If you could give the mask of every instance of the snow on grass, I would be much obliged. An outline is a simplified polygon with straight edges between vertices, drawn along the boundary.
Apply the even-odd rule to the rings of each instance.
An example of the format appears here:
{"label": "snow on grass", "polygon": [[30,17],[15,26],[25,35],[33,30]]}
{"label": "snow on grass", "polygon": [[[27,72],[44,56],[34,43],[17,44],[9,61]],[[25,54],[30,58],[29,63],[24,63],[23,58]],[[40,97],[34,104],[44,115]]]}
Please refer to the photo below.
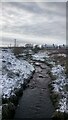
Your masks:
{"label": "snow on grass", "polygon": [[65,68],[60,65],[55,65],[52,69],[52,71],[51,69],[52,74],[56,76],[56,80],[53,81],[52,85],[54,89],[53,90],[54,93],[59,93],[57,94],[61,97],[60,98],[58,105],[58,109],[56,111],[64,112],[68,112],[67,108],[68,110],[67,105],[67,94],[68,94],[66,90],[65,85],[67,84],[67,80],[65,74]]}
{"label": "snow on grass", "polygon": [[45,52],[42,51],[37,53],[33,55],[32,54],[32,59],[39,62],[39,61],[42,62],[46,63],[48,67],[49,65],[51,68],[54,64],[55,66],[55,62],[51,60],[50,55],[49,57],[50,52],[49,51],[45,51]]}
{"label": "snow on grass", "polygon": [[35,60],[39,61],[44,62],[46,58],[49,58],[48,53],[49,52],[41,52],[37,53],[33,55],[32,54],[33,60]]}
{"label": "snow on grass", "polygon": [[11,51],[10,49],[6,49],[2,51],[2,75],[0,75],[0,80],[2,87],[2,95],[5,99],[5,97],[9,98],[14,91],[14,88],[18,88],[17,89],[21,87],[22,86],[20,85],[25,83],[23,82],[31,77],[34,70],[34,67],[27,62],[28,61],[23,60],[21,61],[17,59]]}
{"label": "snow on grass", "polygon": [[66,54],[58,54],[58,56],[60,56],[61,58],[61,56],[66,58]]}

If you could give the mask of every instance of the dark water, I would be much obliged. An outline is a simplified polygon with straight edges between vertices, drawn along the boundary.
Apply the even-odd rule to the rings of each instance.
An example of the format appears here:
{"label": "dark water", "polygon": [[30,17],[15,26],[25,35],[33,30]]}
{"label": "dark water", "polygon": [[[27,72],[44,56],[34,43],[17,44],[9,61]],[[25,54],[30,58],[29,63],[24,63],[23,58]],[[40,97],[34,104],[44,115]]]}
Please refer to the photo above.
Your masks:
{"label": "dark water", "polygon": [[16,111],[14,118],[14,120],[18,119],[17,120],[28,118],[43,118],[50,119],[52,116],[54,112],[54,108],[50,99],[50,96],[48,86],[49,81],[50,83],[50,78],[47,73],[47,69],[48,69],[46,65],[41,63],[41,66],[44,66],[45,69],[41,69],[41,67],[40,66],[36,66],[36,71],[34,75],[29,84],[29,87],[25,90],[23,95],[19,102],[19,104]]}

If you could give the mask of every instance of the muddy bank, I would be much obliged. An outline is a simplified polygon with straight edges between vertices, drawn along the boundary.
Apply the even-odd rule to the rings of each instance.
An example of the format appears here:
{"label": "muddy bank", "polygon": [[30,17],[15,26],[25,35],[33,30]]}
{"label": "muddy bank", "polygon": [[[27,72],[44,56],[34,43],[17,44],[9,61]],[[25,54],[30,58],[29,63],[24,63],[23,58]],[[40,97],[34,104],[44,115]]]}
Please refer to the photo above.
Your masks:
{"label": "muddy bank", "polygon": [[14,118],[14,120],[18,119],[29,118],[52,118],[52,116],[54,112],[54,108],[50,99],[50,95],[48,87],[48,85],[51,79],[50,78],[48,74],[49,67],[43,63],[38,62],[36,63],[35,64],[35,72],[33,76],[33,77],[28,85],[28,87],[24,92],[22,98],[20,99],[19,104],[16,111]]}

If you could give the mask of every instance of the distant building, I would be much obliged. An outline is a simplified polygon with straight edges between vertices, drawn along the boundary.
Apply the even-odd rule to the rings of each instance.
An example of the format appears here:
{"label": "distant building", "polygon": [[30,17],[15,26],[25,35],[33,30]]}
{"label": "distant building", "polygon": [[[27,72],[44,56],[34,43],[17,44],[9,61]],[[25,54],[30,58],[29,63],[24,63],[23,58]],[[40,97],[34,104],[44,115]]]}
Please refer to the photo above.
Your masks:
{"label": "distant building", "polygon": [[25,44],[25,47],[28,48],[33,48],[33,45],[31,44]]}

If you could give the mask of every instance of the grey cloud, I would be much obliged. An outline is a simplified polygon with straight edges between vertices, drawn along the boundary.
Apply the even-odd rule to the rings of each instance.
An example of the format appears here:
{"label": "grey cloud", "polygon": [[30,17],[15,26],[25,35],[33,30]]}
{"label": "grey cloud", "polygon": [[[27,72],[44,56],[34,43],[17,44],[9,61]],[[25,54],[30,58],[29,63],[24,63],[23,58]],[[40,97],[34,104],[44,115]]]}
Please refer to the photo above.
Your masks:
{"label": "grey cloud", "polygon": [[3,13],[2,12],[3,21],[3,25],[2,23],[3,28],[3,32],[7,32],[8,34],[10,33],[14,33],[18,34],[17,33],[22,35],[25,34],[26,36],[29,35],[31,36],[34,35],[34,37],[40,37],[45,38],[47,35],[50,39],[50,37],[55,38],[61,39],[61,40],[65,39],[66,32],[65,34],[66,27],[65,25],[66,9],[66,3],[54,3],[56,2],[50,3],[35,3],[37,2],[31,3],[33,2],[29,3],[23,2],[22,3],[14,2],[9,2],[7,3],[2,3],[2,7]]}
{"label": "grey cloud", "polygon": [[[7,3],[3,3],[3,5],[11,9],[12,7],[15,11],[15,8],[17,8],[17,10],[24,10],[37,14],[42,14],[46,15],[47,14],[52,15],[56,15],[63,16],[64,15],[65,17],[65,7],[66,3],[64,2],[50,2],[49,3],[47,2],[42,3],[44,2],[41,3],[37,2],[38,3],[34,2],[9,2]],[[8,13],[10,14],[9,10]],[[42,6],[44,7],[41,7]]]}
{"label": "grey cloud", "polygon": [[36,2],[34,1],[39,2],[67,2],[67,0],[0,0],[2,2]]}

